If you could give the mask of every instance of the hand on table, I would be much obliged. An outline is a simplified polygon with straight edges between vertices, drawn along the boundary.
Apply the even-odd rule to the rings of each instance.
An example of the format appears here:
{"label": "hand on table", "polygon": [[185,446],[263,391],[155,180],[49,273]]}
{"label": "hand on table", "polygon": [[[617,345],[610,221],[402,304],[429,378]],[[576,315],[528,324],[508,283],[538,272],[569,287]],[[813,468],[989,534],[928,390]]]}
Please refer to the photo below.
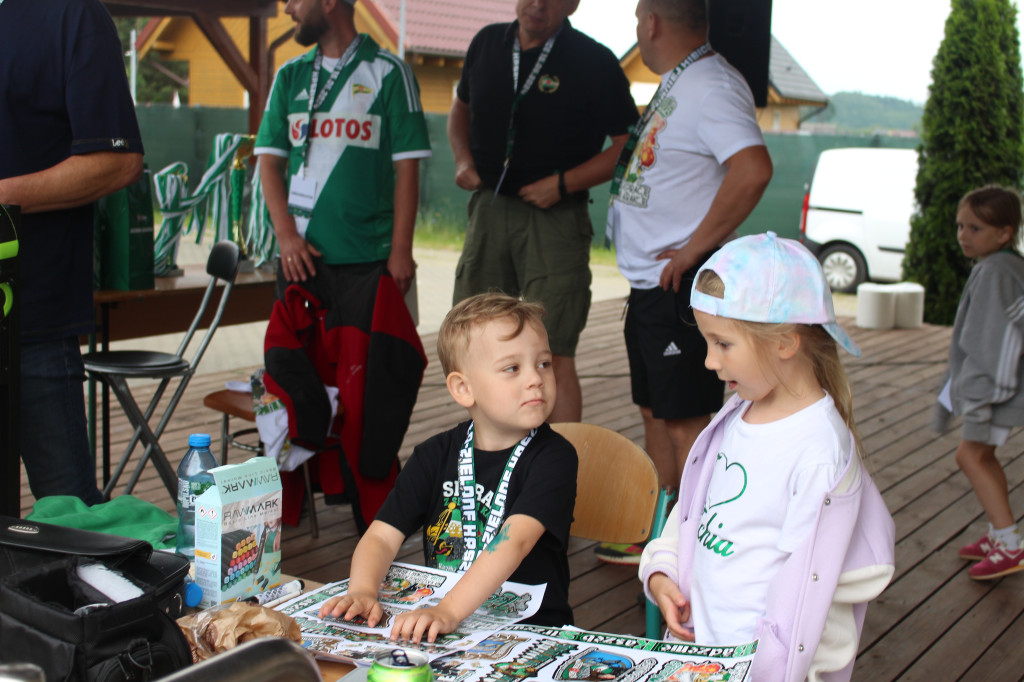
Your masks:
{"label": "hand on table", "polygon": [[450,633],[456,629],[460,620],[441,605],[406,612],[397,616],[395,624],[390,634],[391,640],[406,639],[418,644],[425,634],[428,642],[434,642],[438,635]]}
{"label": "hand on table", "polygon": [[329,598],[321,607],[318,613],[319,618],[331,617],[352,620],[359,616],[365,618],[367,626],[374,627],[379,623],[383,615],[383,610],[377,599],[375,594],[362,594],[349,592],[345,595]]}

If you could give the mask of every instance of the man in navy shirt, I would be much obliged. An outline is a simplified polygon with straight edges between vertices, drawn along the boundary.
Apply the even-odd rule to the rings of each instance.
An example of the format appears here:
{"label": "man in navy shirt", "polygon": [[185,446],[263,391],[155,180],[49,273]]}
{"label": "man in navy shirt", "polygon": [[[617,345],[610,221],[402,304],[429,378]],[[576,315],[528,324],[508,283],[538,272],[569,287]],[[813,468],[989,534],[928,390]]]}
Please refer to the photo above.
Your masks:
{"label": "man in navy shirt", "polygon": [[21,451],[33,496],[76,495],[90,505],[101,501],[86,432],[83,384],[85,376],[78,338],[94,329],[92,273],[93,215],[91,202],[137,181],[141,177],[143,147],[124,69],[121,46],[112,19],[99,0],[0,0],[0,203],[21,206],[20,260],[21,286],[15,303],[21,312]]}

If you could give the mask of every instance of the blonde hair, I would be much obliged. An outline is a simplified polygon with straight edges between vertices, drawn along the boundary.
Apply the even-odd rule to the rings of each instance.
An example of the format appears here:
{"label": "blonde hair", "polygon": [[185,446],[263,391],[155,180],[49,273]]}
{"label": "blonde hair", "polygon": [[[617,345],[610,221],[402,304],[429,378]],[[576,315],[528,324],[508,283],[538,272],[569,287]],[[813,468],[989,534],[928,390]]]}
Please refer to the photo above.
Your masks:
{"label": "blonde hair", "polygon": [[1018,249],[1020,244],[1020,230],[1022,218],[1021,195],[1014,189],[992,184],[968,192],[959,202],[959,206],[967,206],[979,218],[987,224],[996,227],[1011,226],[1012,234],[1008,246],[1014,249]]}
{"label": "blonde hair", "polygon": [[[767,352],[769,346],[783,336],[790,333],[799,334],[801,341],[799,353],[810,365],[819,384],[832,398],[837,410],[859,444],[853,412],[852,390],[839,357],[837,343],[821,325],[811,324],[752,322],[730,318],[752,342],[762,366],[774,367]],[[703,270],[698,275],[696,289],[702,293],[721,299],[725,299],[725,284],[713,270]]]}
{"label": "blonde hair", "polygon": [[472,329],[477,326],[499,319],[510,319],[516,327],[504,340],[516,338],[528,323],[538,330],[543,330],[544,307],[538,303],[521,300],[502,293],[490,292],[473,296],[458,303],[447,313],[438,332],[437,349],[443,372],[446,377],[452,372],[458,370],[468,348]]}

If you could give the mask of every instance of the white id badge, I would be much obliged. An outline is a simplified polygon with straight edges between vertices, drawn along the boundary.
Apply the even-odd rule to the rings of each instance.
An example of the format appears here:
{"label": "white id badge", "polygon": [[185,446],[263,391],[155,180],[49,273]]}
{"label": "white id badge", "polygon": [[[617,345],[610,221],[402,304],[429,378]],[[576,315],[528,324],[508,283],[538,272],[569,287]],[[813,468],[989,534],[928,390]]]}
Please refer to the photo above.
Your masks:
{"label": "white id badge", "polygon": [[291,177],[289,189],[288,203],[289,211],[294,215],[307,216],[311,215],[315,203],[317,182],[313,179],[296,176]]}

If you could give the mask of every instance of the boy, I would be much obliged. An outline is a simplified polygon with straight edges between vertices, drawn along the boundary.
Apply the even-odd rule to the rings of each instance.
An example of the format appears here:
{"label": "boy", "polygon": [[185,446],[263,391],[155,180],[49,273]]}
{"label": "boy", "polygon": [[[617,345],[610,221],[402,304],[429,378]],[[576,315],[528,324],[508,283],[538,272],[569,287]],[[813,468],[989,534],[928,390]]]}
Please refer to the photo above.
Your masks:
{"label": "boy", "polygon": [[552,357],[542,319],[543,307],[501,294],[487,293],[464,299],[448,313],[438,334],[438,351],[450,395],[469,412],[471,419],[418,445],[402,471],[395,486],[354,552],[348,594],[326,601],[319,614],[348,619],[363,615],[372,628],[384,615],[377,599],[379,586],[406,537],[422,526],[424,530],[424,550],[427,565],[467,573],[438,605],[397,616],[390,637],[434,641],[437,635],[451,632],[506,580],[530,584],[548,583],[539,612],[526,622],[556,626],[573,623],[567,596],[569,575],[566,551],[576,493],[577,455],[572,445],[545,424],[556,399]]}

